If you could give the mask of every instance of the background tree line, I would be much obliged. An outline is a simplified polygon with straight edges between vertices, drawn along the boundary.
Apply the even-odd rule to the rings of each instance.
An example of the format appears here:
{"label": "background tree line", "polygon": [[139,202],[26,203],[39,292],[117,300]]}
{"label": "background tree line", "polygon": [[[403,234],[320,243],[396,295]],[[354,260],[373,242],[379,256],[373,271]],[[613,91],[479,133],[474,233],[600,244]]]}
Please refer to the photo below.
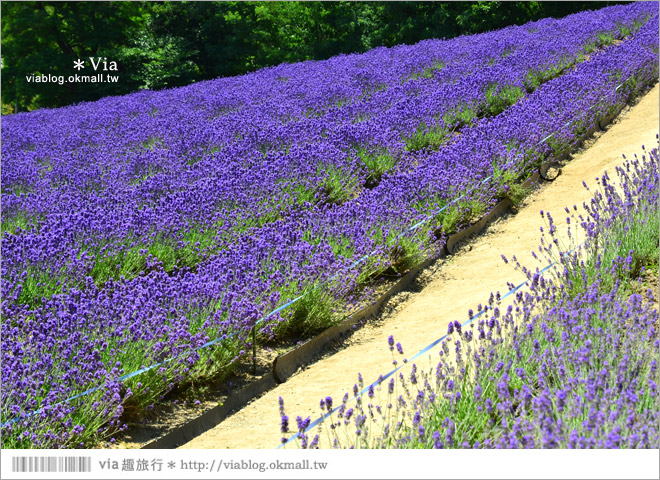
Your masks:
{"label": "background tree line", "polygon": [[[411,44],[427,38],[450,38],[458,35],[483,32],[546,17],[559,17],[586,9],[596,9],[616,2],[309,2],[6,2],[1,3],[2,25],[2,94],[3,112],[57,106],[145,89],[158,89],[182,85],[205,79],[240,74],[275,64],[312,59],[325,59],[340,53],[362,52],[378,46],[391,46],[402,43]],[[95,84],[67,83],[28,83],[25,77],[31,74],[74,75],[73,61],[91,56],[116,61],[119,66],[119,82]]]}

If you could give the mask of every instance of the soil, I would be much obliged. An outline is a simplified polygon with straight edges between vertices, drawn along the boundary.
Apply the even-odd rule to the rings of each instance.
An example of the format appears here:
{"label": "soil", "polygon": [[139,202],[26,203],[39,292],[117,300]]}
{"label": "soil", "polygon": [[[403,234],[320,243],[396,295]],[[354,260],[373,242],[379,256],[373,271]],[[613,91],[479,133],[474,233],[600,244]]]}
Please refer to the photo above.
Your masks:
{"label": "soil", "polygon": [[[532,251],[537,250],[541,236],[539,228],[545,225],[539,211],[550,212],[560,229],[566,214],[563,207],[580,206],[592,196],[582,185],[583,180],[593,189],[597,179],[606,171],[613,175],[615,166],[623,163],[623,154],[630,158],[635,154],[642,155],[641,145],[650,149],[657,145],[659,89],[657,84],[633,106],[626,107],[604,132],[597,132],[570,158],[547,174],[557,178],[533,192],[512,212],[491,223],[483,233],[463,240],[456,248],[456,253],[438,260],[419,274],[409,289],[390,298],[382,307],[378,317],[333,343],[309,366],[300,370],[283,384],[268,392],[205,433],[185,444],[182,448],[276,448],[280,442],[278,398],[283,397],[287,415],[292,419],[297,416],[318,418],[320,399],[330,396],[337,401],[353,389],[359,371],[368,384],[391,369],[392,356],[386,343],[389,334],[402,344],[406,355],[412,355],[446,332],[449,321],[467,321],[469,308],[477,312],[479,303],[486,303],[492,292],[508,292],[508,282],[517,285],[526,279],[523,274],[501,260],[503,255],[510,259],[515,255],[520,263],[529,267],[544,266],[532,257]],[[234,389],[255,379],[248,368],[235,373],[231,385],[207,386],[201,405],[171,404],[158,412],[157,421],[129,429],[116,447],[137,448],[221,402]],[[263,374],[281,349],[279,345],[260,354],[258,374]],[[651,288],[657,308],[658,276],[646,275],[643,289]]]}
{"label": "soil", "polygon": [[637,280],[637,283],[633,283],[633,293],[642,296],[643,302],[650,304],[651,308],[659,309],[660,289],[660,279],[658,276],[658,271],[653,269],[644,271]]}

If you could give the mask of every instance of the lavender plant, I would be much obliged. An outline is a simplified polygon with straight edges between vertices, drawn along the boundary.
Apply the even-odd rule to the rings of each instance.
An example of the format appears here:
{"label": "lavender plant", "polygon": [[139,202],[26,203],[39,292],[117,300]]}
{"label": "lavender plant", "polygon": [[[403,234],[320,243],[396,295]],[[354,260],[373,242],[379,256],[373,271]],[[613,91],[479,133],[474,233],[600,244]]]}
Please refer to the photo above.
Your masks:
{"label": "lavender plant", "polygon": [[[323,328],[337,319],[336,311],[368,298],[371,284],[386,273],[397,275],[442,250],[447,234],[461,228],[496,202],[504,181],[514,185],[548,156],[563,153],[588,126],[657,80],[658,15],[654,5],[638,3],[536,22],[485,34],[337,57],[328,61],[276,66],[236,78],[220,79],[162,92],[144,92],[58,109],[17,114],[2,119],[2,174],[2,403],[3,443],[23,447],[91,445],[124,424],[124,419],[153,405],[181,381],[226,375],[250,347],[249,331],[256,326],[260,340]],[[265,314],[308,291],[310,301],[282,311],[257,324]],[[407,139],[419,132],[420,148],[408,148]],[[155,364],[160,366],[128,380],[125,376]],[[539,142],[555,131],[553,148]],[[512,172],[507,178],[493,175],[495,167]],[[68,402],[96,386],[99,390]],[[408,230],[431,214],[432,220]],[[466,199],[449,204],[463,193]]]}
{"label": "lavender plant", "polygon": [[[514,301],[506,306],[499,294],[492,295],[480,314],[467,326],[451,322],[435,365],[420,369],[415,363],[405,376],[402,370],[387,383],[379,381],[364,394],[361,375],[354,389],[356,401],[352,408],[347,394],[338,410],[325,414],[319,438],[329,435],[329,446],[379,448],[657,448],[660,443],[660,401],[657,381],[660,356],[657,299],[650,289],[643,295],[632,293],[625,286],[639,277],[640,270],[659,259],[657,204],[660,187],[657,148],[618,167],[614,181],[605,173],[584,216],[567,209],[569,225],[576,223],[587,239],[578,244],[574,232],[568,236],[568,245],[562,245],[552,218],[545,212],[548,223],[539,251],[558,266],[558,275],[543,276],[538,270],[522,268],[529,280],[529,291],[517,293]],[[299,427],[297,443],[304,448],[312,446],[306,428]],[[388,343],[394,355],[394,338],[390,337]]]}

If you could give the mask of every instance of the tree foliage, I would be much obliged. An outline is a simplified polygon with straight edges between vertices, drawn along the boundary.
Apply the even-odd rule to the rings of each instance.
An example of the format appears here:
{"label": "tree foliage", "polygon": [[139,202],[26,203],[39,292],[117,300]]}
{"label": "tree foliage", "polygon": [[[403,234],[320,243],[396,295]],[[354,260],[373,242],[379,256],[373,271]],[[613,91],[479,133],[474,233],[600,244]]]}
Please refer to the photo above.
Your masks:
{"label": "tree foliage", "polygon": [[72,67],[75,59],[101,56],[111,58],[115,56],[119,57],[134,35],[143,28],[141,5],[127,2],[2,2],[2,103],[18,104],[22,109],[31,106],[56,106],[84,100],[93,100],[109,94],[127,92],[140,87],[139,83],[127,81],[120,86],[103,84],[55,83],[28,83],[25,77],[32,74],[70,75],[75,72]]}
{"label": "tree foliage", "polygon": [[[82,2],[2,2],[2,102],[19,109],[60,106],[143,89],[157,89],[188,84],[199,80],[245,73],[265,66],[311,59],[325,59],[341,53],[362,52],[375,47],[417,42],[429,38],[445,38],[491,30],[550,16],[557,17],[585,9],[595,9],[614,2],[237,2]],[[119,83],[29,83],[25,78],[31,74],[74,75],[73,60],[103,57],[119,63]]]}

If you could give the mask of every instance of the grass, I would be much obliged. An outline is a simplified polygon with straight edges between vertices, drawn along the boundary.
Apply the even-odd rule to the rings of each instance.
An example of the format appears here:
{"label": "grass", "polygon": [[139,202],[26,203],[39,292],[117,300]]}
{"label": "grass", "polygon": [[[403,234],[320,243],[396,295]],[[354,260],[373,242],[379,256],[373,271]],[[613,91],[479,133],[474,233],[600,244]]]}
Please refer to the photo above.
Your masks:
{"label": "grass", "polygon": [[524,96],[524,91],[521,87],[492,85],[486,91],[485,105],[480,108],[466,105],[461,105],[443,114],[436,115],[435,124],[430,125],[426,122],[421,122],[414,133],[402,137],[406,151],[413,152],[425,150],[436,151],[448,142],[455,131],[466,125],[472,125],[479,115],[489,115],[494,116],[502,112],[514,104]]}
{"label": "grass", "polygon": [[632,33],[632,28],[629,27],[621,23],[618,23],[617,26],[618,33],[620,38],[624,38],[626,37]]}
{"label": "grass", "polygon": [[597,34],[596,38],[590,42],[584,47],[583,52],[584,54],[588,55],[600,49],[608,46],[612,44],[616,38],[614,32],[602,32]]}
{"label": "grass", "polygon": [[[600,245],[585,262],[575,262],[569,273],[567,285],[572,298],[585,293],[597,279],[602,280],[600,292],[608,292],[617,280],[632,281],[644,267],[658,270],[659,242],[658,224],[660,220],[657,205],[643,201],[633,210],[631,218],[618,218],[599,238]],[[492,413],[491,429],[483,428],[479,435],[471,435],[469,426],[486,425],[484,412],[473,411],[471,407],[475,383],[463,381],[460,388],[472,391],[464,393],[455,408],[451,410],[449,402],[441,402],[435,415],[430,418],[429,429],[442,431],[442,421],[449,415],[454,416],[456,423],[464,427],[456,430],[462,434],[457,436],[453,446],[458,447],[466,440],[471,446],[477,440],[483,441],[484,433],[493,436],[500,420],[495,408]],[[551,351],[560,346],[563,325],[552,323],[551,327],[555,329],[555,335],[550,336],[544,331],[538,331],[535,335],[526,337],[516,345],[517,353],[513,355],[511,341],[506,341],[499,347],[503,357],[508,357],[512,363],[508,370],[512,372],[523,372],[529,378],[535,378],[544,361],[536,355],[534,351]],[[591,320],[594,331],[608,330],[607,319],[598,314],[601,306],[596,302]],[[482,377],[481,382],[483,389],[482,398],[490,398],[495,406],[498,401],[493,382]],[[598,350],[599,337],[581,335],[573,341],[581,345],[588,344],[591,349]],[[551,388],[561,386],[560,375],[550,373],[546,386]],[[519,375],[512,373],[509,388],[519,388],[523,383]],[[604,363],[599,365],[592,362],[589,367],[590,371],[596,371],[608,365],[604,358]],[[571,371],[567,372],[568,378],[577,377],[580,366],[572,366]],[[621,260],[627,257],[633,259],[629,265],[624,266]],[[585,395],[584,386],[580,385],[576,394]],[[619,294],[625,296],[629,290],[624,288]]]}
{"label": "grass", "polygon": [[[435,214],[428,224],[428,231],[432,231],[437,238],[454,233],[458,230],[461,225],[466,225],[474,222],[478,220],[486,213],[487,205],[483,200],[474,196],[474,192],[469,191],[467,196],[451,203],[445,198],[440,197],[436,195],[431,195],[423,200],[420,200],[414,207],[419,214],[426,216],[435,211],[442,209],[443,210]],[[461,192],[457,192],[454,198],[460,198]]]}
{"label": "grass", "polygon": [[25,231],[31,231],[38,230],[38,227],[41,217],[33,214],[28,214],[22,211],[18,211],[12,218],[8,219],[6,215],[3,215],[1,226],[2,237],[7,234],[14,235],[20,230]]}
{"label": "grass", "polygon": [[473,124],[478,115],[474,107],[463,105],[455,108],[443,114],[438,114],[435,118],[436,124],[430,126],[425,122],[420,123],[415,132],[410,135],[402,137],[405,144],[405,150],[411,152],[426,150],[437,151],[448,142],[454,132],[464,126]]}
{"label": "grass", "polygon": [[206,155],[212,155],[222,150],[222,147],[218,146],[211,146],[206,148],[206,152],[198,155],[193,155],[186,158],[186,164],[189,166],[193,166],[202,160],[206,158]]}
{"label": "grass", "polygon": [[148,179],[164,171],[163,166],[155,165],[148,165],[142,172],[135,175],[128,181],[129,185],[134,186],[138,186]]}
{"label": "grass", "polygon": [[342,257],[348,259],[353,258],[355,252],[355,248],[352,238],[343,235],[338,239],[332,236],[328,241],[336,257]]}
{"label": "grass", "polygon": [[150,137],[146,140],[140,143],[140,145],[144,148],[152,151],[158,146],[162,144],[162,139],[158,137]]}
{"label": "grass", "polygon": [[372,118],[372,115],[368,113],[357,113],[353,119],[351,123],[356,124],[364,122]]}
{"label": "grass", "polygon": [[290,313],[284,317],[285,321],[279,324],[275,328],[275,332],[277,336],[297,338],[304,337],[317,333],[338,323],[340,317],[337,312],[339,305],[326,288],[320,285],[315,285],[307,289],[305,295],[291,307]]}
{"label": "grass", "polygon": [[49,299],[54,295],[61,293],[67,287],[72,283],[67,274],[66,268],[63,268],[58,271],[45,271],[34,265],[28,265],[25,269],[26,275],[21,285],[21,291],[16,302],[32,307],[42,303],[43,299]]}
{"label": "grass", "polygon": [[211,116],[210,118],[211,120],[219,118],[230,113],[239,111],[242,106],[242,105],[238,106],[226,106],[218,108]]}
{"label": "grass", "polygon": [[8,186],[2,186],[3,193],[10,194],[17,196],[30,193],[34,191],[33,187],[19,183],[15,183]]}
{"label": "grass", "polygon": [[549,156],[556,159],[562,156],[571,152],[574,139],[570,138],[563,137],[557,134],[555,134],[546,140],[546,144],[549,148]]}
{"label": "grass", "polygon": [[398,162],[395,156],[386,151],[363,148],[356,148],[355,153],[362,165],[366,168],[367,174],[364,186],[368,188],[373,188],[379,184],[383,175],[390,172],[394,169]]}
{"label": "grass", "polygon": [[422,78],[428,79],[434,77],[435,73],[443,69],[445,65],[445,63],[441,61],[435,61],[431,66],[427,67],[420,71],[413,73],[407,77],[403,79],[402,84],[408,81],[415,80]]}
{"label": "grass", "polygon": [[313,107],[308,107],[304,114],[306,118],[319,118],[323,116],[325,112],[321,110],[317,110],[317,109]]}
{"label": "grass", "polygon": [[[81,246],[77,256],[79,260],[83,255],[93,259],[88,274],[101,289],[111,280],[125,279],[130,280],[148,272],[147,260],[150,256],[161,264],[150,268],[162,268],[167,274],[183,269],[193,269],[212,254],[230,246],[235,236],[276,221],[290,208],[304,208],[311,203],[316,203],[317,192],[299,183],[289,183],[282,187],[284,194],[282,202],[272,205],[267,199],[262,202],[264,212],[239,214],[233,227],[219,236],[221,223],[208,226],[192,225],[174,235],[157,234],[148,238],[126,237],[115,245],[111,239],[91,246]],[[30,265],[25,268],[28,273],[17,301],[33,307],[68,288],[82,286],[84,280],[71,278],[67,273],[67,265],[55,273],[39,265]],[[348,182],[344,181],[345,176],[338,169],[330,169],[330,176],[324,186],[328,201],[340,203],[354,196],[359,186],[357,178],[350,177]],[[38,218],[21,212],[11,219],[3,217],[2,235],[15,234],[21,230],[32,231],[38,228]]]}
{"label": "grass", "polygon": [[282,152],[286,154],[290,151],[292,145],[290,142],[286,143],[274,141],[265,141],[259,145],[259,151],[263,154],[265,158],[270,151],[276,152]]}
{"label": "grass", "polygon": [[[528,93],[531,93],[537,89],[543,84],[559,76],[568,68],[576,62],[571,59],[564,59],[564,60],[551,67],[537,70],[530,71],[527,75],[523,83]],[[584,57],[579,57],[577,61],[584,61]]]}
{"label": "grass", "polygon": [[354,258],[355,250],[355,246],[352,238],[342,234],[339,238],[332,236],[325,238],[325,239],[315,235],[314,231],[310,230],[306,230],[302,235],[303,240],[314,246],[321,244],[323,240],[326,240],[332,249],[335,257],[342,257],[348,259]]}
{"label": "grass", "polygon": [[278,183],[282,185],[281,190],[282,191],[285,204],[301,207],[305,207],[307,204],[316,202],[316,190],[312,189],[305,185],[294,181],[290,181],[286,180],[280,180]]}
{"label": "grass", "polygon": [[474,107],[465,105],[462,105],[442,115],[442,120],[445,125],[456,129],[466,125],[472,125],[477,117],[477,114]]}
{"label": "grass", "polygon": [[493,85],[486,89],[486,100],[485,113],[488,115],[495,116],[502,112],[514,104],[525,95],[525,91],[520,87],[508,85],[503,86]]}
{"label": "grass", "polygon": [[616,31],[599,32],[593,40],[587,43],[575,59],[566,59],[553,67],[531,72],[527,76],[525,82],[526,89],[530,93],[537,89],[540,85],[560,75],[567,69],[578,63],[586,61],[589,55],[601,49],[612,45],[617,38],[624,38],[635,32],[648,21],[648,15],[643,18],[634,21],[632,26],[628,27],[622,24],[617,24]]}
{"label": "grass", "polygon": [[[211,330],[206,327],[206,321],[220,311],[222,321],[227,319],[226,310],[223,306],[223,299],[219,299],[202,309],[192,306],[186,312],[177,312],[177,319],[182,314],[189,322],[187,328],[192,335],[204,332],[210,340],[226,335],[220,343],[193,353],[184,351],[182,355],[173,361],[123,382],[122,391],[129,389],[134,393],[123,405],[125,412],[122,416],[122,421],[137,421],[149,415],[150,408],[162,401],[164,395],[174,390],[181,391],[204,384],[221,382],[233,372],[238,360],[245,352],[247,339],[242,337],[232,330],[222,331],[218,328]],[[154,362],[154,358],[145,353],[153,351],[153,346],[160,341],[167,344],[167,338],[161,338],[147,343],[143,343],[142,348],[136,348],[126,352],[126,356],[120,359],[125,373],[133,372]],[[171,354],[164,354],[162,358],[171,358]],[[171,327],[175,328],[173,317]]]}
{"label": "grass", "polygon": [[[386,236],[380,227],[371,232],[370,236],[373,240],[377,248],[384,249],[380,254],[372,255],[362,264],[361,269],[357,277],[357,286],[363,286],[384,275],[400,275],[421,264],[427,255],[424,245],[428,244],[428,238],[431,232],[435,233],[436,238],[456,232],[460,226],[472,223],[480,219],[486,213],[486,204],[478,198],[464,198],[452,204],[447,208],[435,215],[433,219],[415,230],[404,235],[394,232],[389,232]],[[422,214],[429,214],[447,204],[445,200],[437,198],[427,198],[424,203],[417,205],[416,209]]]}
{"label": "grass", "polygon": [[[197,265],[213,254],[230,247],[236,236],[279,220],[289,208],[305,208],[311,203],[317,203],[317,192],[299,183],[284,184],[281,190],[284,194],[279,203],[273,203],[271,198],[261,202],[262,211],[238,213],[231,229],[221,229],[222,222],[207,226],[192,224],[173,235],[158,234],[141,238],[129,237],[118,240],[106,240],[91,246],[79,246],[78,259],[85,255],[92,260],[88,274],[101,289],[111,280],[125,279],[130,280],[146,273],[149,269],[161,268],[169,274],[182,269],[195,269]],[[18,302],[34,306],[42,303],[42,298],[48,299],[67,288],[83,285],[84,280],[69,278],[66,266],[56,273],[37,265],[28,265],[27,273]],[[354,196],[358,186],[358,178],[351,178],[350,182],[344,183],[342,174],[335,169],[332,173],[325,192],[330,202],[342,202]],[[38,218],[21,213],[11,220],[3,218],[2,235],[15,233],[21,230],[33,230],[38,228]],[[151,257],[161,265],[148,267],[146,260]]]}
{"label": "grass", "polygon": [[[495,443],[501,439],[502,433],[500,429],[504,417],[496,406],[502,402],[495,387],[500,377],[495,366],[498,360],[503,361],[509,374],[508,383],[510,394],[523,386],[523,378],[535,378],[544,368],[545,360],[535,352],[551,352],[559,348],[565,327],[553,321],[545,326],[555,331],[555,336],[549,336],[536,325],[531,335],[518,336],[515,350],[510,341],[506,341],[493,350],[496,354],[490,357],[497,359],[476,379],[470,379],[469,362],[466,367],[466,372],[452,393],[452,400],[432,403],[430,414],[424,422],[427,431],[447,432],[448,426],[447,418],[452,420],[455,432],[450,442],[445,441],[445,448],[460,448],[466,443],[470,447],[478,443],[483,445],[485,440]],[[579,335],[572,337],[575,349],[588,347],[597,351],[601,340],[596,336]],[[546,372],[544,387],[550,389],[557,389],[561,387],[562,381],[558,373],[552,372]],[[588,405],[582,418],[571,418],[565,427],[568,431],[575,430],[580,431],[582,426],[581,422],[587,420],[590,415]],[[569,378],[580,378],[585,375],[584,366],[569,362],[565,375]],[[405,447],[410,448],[432,448],[432,443],[417,442],[413,438]],[[583,382],[580,382],[572,392],[573,396],[584,397],[587,393]],[[596,359],[592,360],[589,370],[597,372],[603,368]],[[592,320],[598,322],[600,317],[598,313],[599,307],[596,305]],[[476,408],[487,401],[493,405],[493,409]],[[460,395],[457,400],[454,391],[459,391]],[[599,326],[607,330],[607,325],[603,324]],[[598,329],[599,325],[595,323],[593,329]],[[474,401],[475,396],[480,398],[479,402]],[[536,438],[536,445],[540,444],[540,439]],[[521,405],[513,404],[516,409]],[[531,415],[528,421],[533,421]]]}
{"label": "grass", "polygon": [[394,274],[403,274],[422,263],[424,259],[424,253],[420,245],[419,237],[403,237],[399,238],[392,248],[390,252],[391,265],[390,268]]}
{"label": "grass", "polygon": [[[623,281],[625,291],[631,291],[633,281],[640,276],[642,269],[658,270],[658,262],[660,235],[658,227],[660,223],[660,214],[656,204],[650,204],[646,202],[640,202],[638,209],[628,218],[617,218],[601,240],[589,250],[583,258],[575,257],[575,267],[570,273],[567,282],[570,286],[571,297],[584,291],[597,278],[602,278],[605,288],[611,288],[616,281]],[[627,259],[629,263],[624,262],[620,259]]]}
{"label": "grass", "polygon": [[532,187],[524,188],[521,182],[519,170],[512,168],[504,169],[494,161],[493,166],[493,180],[497,187],[496,198],[501,199],[508,198],[514,207],[520,206],[525,198],[531,193]]}
{"label": "grass", "polygon": [[338,204],[342,204],[356,196],[360,188],[360,180],[357,176],[332,165],[328,165],[323,173],[323,177],[319,183],[320,189],[324,196],[327,203]]}
{"label": "grass", "polygon": [[[244,344],[244,339],[230,336],[219,345],[201,350],[196,354],[189,350],[182,350],[183,355],[156,368],[124,381],[119,386],[117,392],[122,400],[121,406],[115,403],[116,420],[108,422],[109,414],[95,409],[96,403],[107,404],[108,389],[104,388],[69,402],[61,416],[54,420],[52,414],[32,417],[28,422],[30,430],[56,431],[58,435],[64,435],[63,444],[67,444],[66,437],[69,433],[72,425],[84,425],[83,433],[75,438],[75,443],[68,446],[97,447],[101,438],[107,438],[120,430],[123,423],[135,421],[148,417],[153,406],[162,401],[164,395],[174,389],[176,383],[179,389],[185,388],[194,382],[220,381],[230,374]],[[93,330],[86,333],[88,342],[107,342],[108,348],[100,351],[100,358],[106,365],[117,366],[118,370],[98,379],[95,385],[74,385],[70,395],[116,380],[119,375],[131,373],[163,359],[173,357],[167,349],[155,354],[158,345],[168,345],[167,335],[147,341],[136,341],[127,330],[120,336],[105,336],[100,332]],[[222,301],[217,301],[204,309],[176,312],[165,320],[173,331],[181,327],[180,322],[182,318],[189,320],[188,328],[192,335],[202,331],[207,318],[218,310],[222,311]],[[34,448],[29,436],[21,440],[16,433],[3,439],[3,447],[24,448]],[[60,358],[57,353],[52,357],[55,361],[53,375],[66,374],[70,359]],[[37,405],[41,405],[50,388],[48,382],[42,385],[43,397],[35,399]],[[224,332],[206,330],[206,334],[212,339]],[[3,420],[16,417],[15,413],[2,411]],[[120,348],[127,342],[134,344],[132,349]],[[20,431],[25,427],[19,423],[16,428]],[[52,352],[44,352],[47,358],[51,356]],[[78,352],[72,351],[69,356],[75,356]]]}
{"label": "grass", "polygon": [[[183,232],[179,238],[158,235],[148,242],[141,242],[133,238],[126,239],[104,254],[99,253],[111,243],[106,242],[92,247],[81,247],[78,253],[78,260],[84,256],[94,259],[88,274],[99,288],[103,288],[108,281],[123,278],[129,280],[147,272],[147,257],[151,256],[159,261],[163,270],[169,273],[182,268],[193,268],[210,253],[223,245],[217,241],[215,228],[204,229],[195,227]],[[22,284],[22,290],[18,299],[19,303],[35,306],[42,303],[43,298],[48,299],[67,288],[84,285],[84,279],[72,279],[67,273],[67,265],[55,272],[42,268],[37,265],[30,265],[25,268],[28,274]]]}
{"label": "grass", "polygon": [[529,195],[533,191],[533,187],[524,187],[519,183],[514,183],[509,186],[509,190],[507,195],[511,202],[514,207],[519,207],[522,203]]}
{"label": "grass", "polygon": [[379,280],[383,275],[392,276],[398,276],[405,273],[412,268],[421,264],[425,257],[424,244],[428,234],[428,229],[418,229],[405,235],[401,235],[397,232],[391,231],[386,234],[381,227],[377,227],[368,234],[373,242],[378,253],[369,255],[359,266],[359,271],[356,276],[356,284],[359,289]]}
{"label": "grass", "polygon": [[369,85],[362,88],[362,98],[366,99],[370,97],[374,94],[378,92],[387,90],[387,84],[383,83],[379,83],[381,84]]}
{"label": "grass", "polygon": [[45,178],[46,174],[52,171],[53,169],[50,158],[46,157],[39,160],[37,162],[40,166],[39,170],[39,174],[38,174],[41,179]]}
{"label": "grass", "polygon": [[429,150],[436,151],[447,142],[451,134],[451,130],[445,125],[428,126],[424,121],[418,125],[416,132],[408,136],[404,136],[403,140],[405,144],[405,151],[414,152],[424,150]]}
{"label": "grass", "polygon": [[161,262],[163,270],[169,273],[182,268],[192,268],[201,260],[204,252],[216,246],[216,234],[214,230],[193,229],[183,234],[181,240],[176,240],[160,235],[151,242],[115,251],[103,257],[98,257],[90,274],[98,286],[102,286],[111,279],[117,280],[122,277],[129,279],[139,276],[146,268],[146,261],[148,256],[154,257]]}
{"label": "grass", "polygon": [[[206,332],[210,339],[218,338],[223,333],[228,333],[227,337],[221,343],[209,348],[198,351],[200,358],[191,368],[188,378],[193,379],[196,383],[215,382],[221,382],[231,374],[236,361],[241,355],[241,351],[246,348],[246,339],[241,338],[237,335],[231,335],[232,332],[221,332],[217,330],[216,331]],[[219,300],[213,308],[208,308],[200,312],[190,312],[188,315],[189,318],[197,319],[198,330],[202,330],[203,324],[206,320],[217,311],[221,311],[221,306],[222,302]],[[185,384],[179,387],[180,391],[186,388]],[[189,386],[192,380],[188,381]]]}

